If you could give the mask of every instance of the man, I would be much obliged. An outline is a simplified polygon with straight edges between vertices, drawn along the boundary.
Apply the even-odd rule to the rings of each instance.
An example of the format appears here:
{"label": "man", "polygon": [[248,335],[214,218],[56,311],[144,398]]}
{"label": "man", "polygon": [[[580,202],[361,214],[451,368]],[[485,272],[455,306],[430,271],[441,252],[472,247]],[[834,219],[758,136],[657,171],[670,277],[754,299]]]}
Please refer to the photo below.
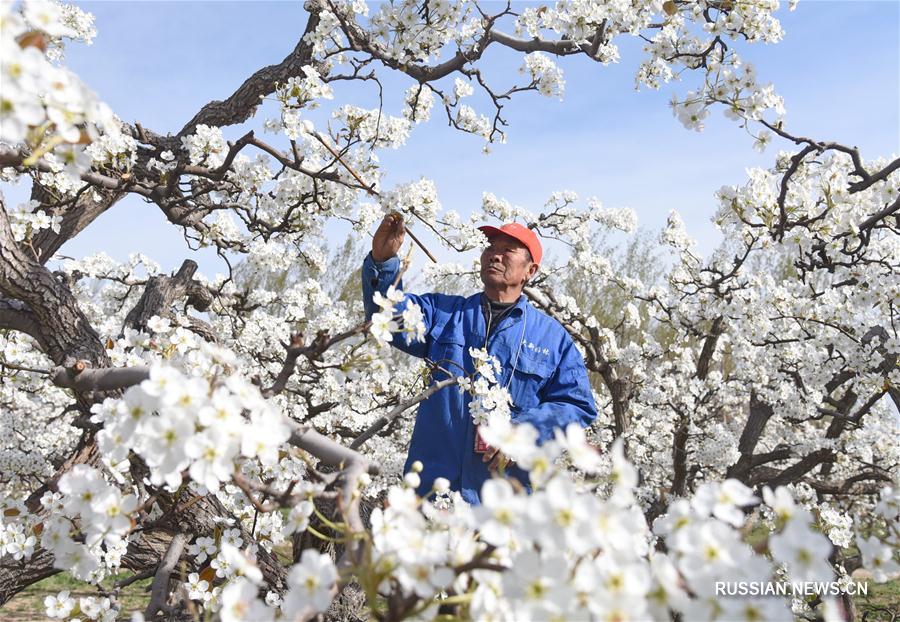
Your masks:
{"label": "man", "polygon": [[[406,299],[421,306],[427,333],[424,343],[398,337],[391,341],[396,348],[418,357],[427,357],[455,375],[473,374],[474,366],[468,349],[485,348],[498,359],[503,369],[496,379],[512,396],[512,422],[535,425],[541,443],[554,437],[554,430],[574,422],[587,427],[597,414],[582,356],[561,324],[529,304],[521,291],[538,270],[543,250],[534,231],[512,222],[499,228],[480,227],[490,241],[481,256],[481,278],[485,291],[467,298],[436,293],[421,295],[406,294]],[[467,408],[472,396],[452,386],[438,391],[420,404],[404,471],[416,461],[423,463],[419,495],[428,494],[436,477],[446,478],[468,503],[478,504],[482,484],[499,468],[506,465],[506,459],[495,449],[483,445]],[[384,294],[395,281],[401,265],[397,254],[404,240],[405,230],[400,214],[390,214],[382,221],[374,235],[371,252],[364,261],[362,272],[363,296],[367,320],[378,310],[372,299],[374,290]],[[512,464],[504,471],[528,486],[528,473]],[[436,371],[435,382],[447,376]],[[402,312],[405,303],[398,304],[398,312]]]}

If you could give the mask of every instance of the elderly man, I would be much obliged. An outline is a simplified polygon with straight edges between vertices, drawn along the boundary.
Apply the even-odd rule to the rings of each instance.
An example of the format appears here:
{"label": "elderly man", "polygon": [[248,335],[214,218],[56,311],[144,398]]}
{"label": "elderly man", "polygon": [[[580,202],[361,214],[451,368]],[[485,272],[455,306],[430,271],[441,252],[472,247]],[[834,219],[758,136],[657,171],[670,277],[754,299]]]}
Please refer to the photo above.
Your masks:
{"label": "elderly man", "polygon": [[[555,428],[563,429],[572,422],[587,427],[597,414],[583,358],[560,323],[533,307],[522,294],[523,288],[536,273],[542,256],[542,246],[533,231],[514,222],[500,227],[480,227],[490,242],[481,255],[481,278],[485,290],[468,298],[436,293],[405,296],[422,308],[426,330],[425,343],[394,338],[393,345],[414,356],[425,357],[454,374],[471,374],[475,369],[468,350],[485,348],[501,362],[502,370],[496,380],[507,388],[512,398],[512,421],[534,425],[539,434],[539,444],[553,437]],[[470,395],[452,386],[438,391],[420,404],[405,466],[406,472],[416,460],[423,464],[419,494],[427,494],[437,477],[446,478],[468,503],[478,504],[482,484],[507,460],[482,441],[469,413]],[[383,294],[395,281],[401,265],[397,255],[406,233],[401,217],[393,213],[385,218],[374,234],[371,252],[362,263],[362,288],[367,319],[378,309],[371,298],[376,290]],[[528,486],[528,473],[512,464],[504,471]],[[435,382],[444,374],[435,373]]]}

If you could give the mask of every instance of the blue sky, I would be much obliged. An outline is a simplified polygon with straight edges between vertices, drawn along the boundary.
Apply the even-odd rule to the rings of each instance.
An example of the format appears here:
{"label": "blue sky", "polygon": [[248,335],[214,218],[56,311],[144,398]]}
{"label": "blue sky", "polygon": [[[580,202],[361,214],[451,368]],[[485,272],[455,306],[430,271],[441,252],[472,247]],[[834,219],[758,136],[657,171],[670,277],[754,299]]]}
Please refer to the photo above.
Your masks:
{"label": "blue sky", "polygon": [[[657,91],[634,91],[633,76],[642,54],[636,42],[622,40],[622,61],[606,68],[581,58],[561,59],[567,82],[564,102],[525,92],[505,109],[510,123],[508,144],[496,147],[491,155],[481,155],[482,140],[448,129],[441,112],[415,130],[406,148],[380,154],[387,176],[385,187],[425,176],[435,180],[443,206],[466,213],[479,204],[483,190],[536,210],[554,190],[573,189],[584,198],[596,196],[608,207],[633,207],[643,227],[660,230],[670,209],[678,209],[703,253],[711,251],[719,239],[710,219],[715,209],[713,194],[722,184],[742,182],[747,166],[770,166],[778,149],[790,146],[777,142],[762,156],[751,149],[751,137],[716,111],[701,134],[683,129],[666,105],[672,92],[683,93],[695,85],[696,75]],[[176,132],[206,101],[227,97],[247,76],[264,65],[277,63],[294,47],[306,21],[301,2],[83,2],[78,4],[95,15],[98,34],[93,46],[71,45],[66,61],[125,121],[137,121],[158,132]],[[743,45],[737,50],[757,67],[761,81],[772,81],[787,103],[786,127],[797,134],[857,145],[866,158],[900,153],[900,2],[802,1],[795,12],[779,11],[787,35],[779,45]],[[131,198],[118,205],[60,251],[65,255],[81,256],[102,250],[120,260],[135,251],[145,252],[169,270],[191,255],[178,230],[167,223],[154,206]],[[493,50],[485,58],[485,71],[506,83],[503,73],[520,65],[519,57]],[[195,257],[209,276],[223,267],[212,253]],[[386,76],[387,90],[401,93],[410,83],[404,76]],[[354,89],[345,92],[350,104],[371,105],[370,94]],[[10,202],[22,201],[23,190],[4,188]],[[399,114],[397,95],[388,98],[388,113]],[[345,230],[331,226],[329,233],[339,244]],[[259,127],[261,116],[246,127]]]}

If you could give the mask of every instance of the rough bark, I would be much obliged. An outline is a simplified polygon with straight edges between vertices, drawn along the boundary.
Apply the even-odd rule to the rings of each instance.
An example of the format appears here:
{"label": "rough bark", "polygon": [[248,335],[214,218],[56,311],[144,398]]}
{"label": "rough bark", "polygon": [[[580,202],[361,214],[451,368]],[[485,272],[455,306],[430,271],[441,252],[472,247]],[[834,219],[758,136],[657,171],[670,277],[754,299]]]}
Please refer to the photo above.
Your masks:
{"label": "rough bark", "polygon": [[151,587],[151,598],[144,614],[146,619],[153,619],[157,613],[168,609],[169,586],[172,573],[181,557],[187,542],[187,537],[181,533],[177,533],[171,539],[168,547],[157,568]]}
{"label": "rough bark", "polygon": [[60,571],[53,568],[53,556],[45,549],[37,548],[29,560],[21,562],[13,562],[10,558],[4,565],[0,566],[0,607],[24,588],[55,574]]}
{"label": "rough bark", "polygon": [[773,416],[774,412],[771,406],[759,400],[755,393],[751,393],[748,418],[739,440],[738,449],[741,455],[737,462],[728,469],[726,476],[736,478],[747,484],[750,469],[753,465],[753,453],[769,419]]}
{"label": "rough bark", "polygon": [[687,456],[688,424],[688,418],[683,415],[679,415],[679,422],[674,434],[673,439],[672,459],[673,467],[673,477],[671,491],[674,496],[684,496],[686,491],[687,471]]}
{"label": "rough bark", "polygon": [[36,318],[27,305],[17,300],[0,298],[0,329],[7,330],[13,330],[27,334],[36,340],[43,350],[42,334]]}
{"label": "rough bark", "polygon": [[178,136],[184,136],[192,133],[199,124],[221,127],[240,123],[250,118],[260,102],[260,98],[273,92],[277,82],[286,82],[289,78],[302,75],[302,67],[311,63],[312,47],[304,40],[306,34],[314,31],[319,21],[317,13],[310,13],[303,35],[292,52],[279,63],[262,68],[249,77],[233,94],[223,101],[215,100],[208,103],[179,131]]}
{"label": "rough bark", "polygon": [[45,263],[62,247],[64,243],[74,237],[115,204],[126,194],[122,191],[106,190],[94,186],[91,190],[81,193],[78,198],[62,207],[54,209],[56,201],[39,183],[34,181],[31,196],[32,200],[40,201],[41,205],[36,209],[41,209],[61,215],[62,219],[58,233],[48,229],[41,230],[34,237],[31,243],[38,255],[38,261]]}
{"label": "rough bark", "polygon": [[[201,311],[205,311],[212,302],[212,295],[206,288],[192,279],[198,267],[193,260],[185,260],[174,276],[158,275],[150,278],[141,297],[135,306],[130,310],[125,319],[125,325],[136,330],[146,330],[148,321],[154,316],[164,317],[170,315],[169,310],[173,303],[183,297],[187,296],[187,304]],[[212,338],[212,333],[208,331]]]}
{"label": "rough bark", "polygon": [[79,307],[75,298],[67,286],[53,276],[51,272],[33,258],[14,238],[4,206],[0,198],[0,292],[10,299],[18,300],[29,308],[40,331],[45,352],[58,365],[64,364],[66,360],[87,360],[92,366],[107,367],[109,360],[97,333]]}

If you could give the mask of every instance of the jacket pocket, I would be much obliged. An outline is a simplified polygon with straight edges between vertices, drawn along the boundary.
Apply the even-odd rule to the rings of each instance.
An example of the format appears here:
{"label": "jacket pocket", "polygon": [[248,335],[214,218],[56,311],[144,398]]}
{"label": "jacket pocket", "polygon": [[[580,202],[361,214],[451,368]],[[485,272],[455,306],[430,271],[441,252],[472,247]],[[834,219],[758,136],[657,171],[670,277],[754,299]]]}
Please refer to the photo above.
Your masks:
{"label": "jacket pocket", "polygon": [[[435,341],[429,354],[429,359],[438,366],[446,370],[453,375],[461,375],[465,374],[464,367],[465,343],[461,337],[453,334],[443,334]],[[433,374],[435,380],[447,379],[448,375],[438,370],[437,369]]]}
{"label": "jacket pocket", "polygon": [[523,352],[516,363],[509,389],[513,402],[513,411],[519,411],[534,407],[540,403],[539,392],[547,382],[552,372],[552,368],[549,361],[544,357]]}

